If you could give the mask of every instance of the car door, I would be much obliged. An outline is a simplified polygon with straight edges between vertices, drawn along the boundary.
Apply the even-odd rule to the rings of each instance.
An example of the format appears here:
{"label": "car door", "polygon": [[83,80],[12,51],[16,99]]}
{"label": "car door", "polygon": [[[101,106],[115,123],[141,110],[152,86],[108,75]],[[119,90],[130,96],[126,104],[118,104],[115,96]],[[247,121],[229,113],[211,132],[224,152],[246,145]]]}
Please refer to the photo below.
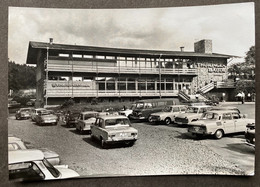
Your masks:
{"label": "car door", "polygon": [[99,118],[97,118],[95,123],[92,125],[91,126],[91,134],[97,138],[100,139],[101,134],[102,132],[101,131],[103,119]]}
{"label": "car door", "polygon": [[238,112],[233,112],[232,114],[235,126],[235,132],[242,132],[246,130],[246,124],[244,119],[242,118],[241,117]]}
{"label": "car door", "polygon": [[235,124],[231,113],[223,113],[222,117],[222,121],[225,133],[228,134],[226,133],[231,133],[235,132]]}

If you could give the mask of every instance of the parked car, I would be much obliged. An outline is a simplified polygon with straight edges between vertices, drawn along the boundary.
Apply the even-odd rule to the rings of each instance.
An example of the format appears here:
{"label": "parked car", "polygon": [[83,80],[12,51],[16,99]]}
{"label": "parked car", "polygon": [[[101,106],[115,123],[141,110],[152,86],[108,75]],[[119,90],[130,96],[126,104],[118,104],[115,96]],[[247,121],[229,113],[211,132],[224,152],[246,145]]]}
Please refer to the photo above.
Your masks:
{"label": "parked car", "polygon": [[247,127],[245,134],[246,144],[255,148],[255,125],[256,124],[252,123],[250,124],[249,124],[245,127]]}
{"label": "parked car", "polygon": [[29,119],[31,116],[31,111],[34,109],[30,108],[21,108],[17,111],[16,112],[15,117],[17,120],[24,119]]}
{"label": "parked car", "polygon": [[131,114],[132,116],[133,111],[136,107],[136,104],[131,104],[133,105],[129,108],[124,108],[118,112],[119,115],[123,115],[129,117]]}
{"label": "parked car", "polygon": [[23,150],[11,151],[8,152],[8,161],[9,175],[9,179],[13,181],[24,181],[47,180],[62,179],[79,177],[79,174],[73,170],[69,169],[68,166],[64,165],[60,165],[54,166],[50,163],[44,158],[44,154],[40,150],[28,149],[27,150]]}
{"label": "parked car", "polygon": [[66,126],[71,127],[71,126],[76,127],[74,126],[78,123],[78,119],[80,115],[80,112],[78,111],[68,111],[66,115],[65,116],[65,120]]}
{"label": "parked car", "polygon": [[[8,151],[12,151],[21,150],[29,149],[23,141],[19,138],[12,136],[8,136]],[[40,149],[43,153],[44,154],[44,158],[48,160],[52,165],[58,165],[60,163],[60,159],[58,154],[57,153],[46,148],[40,148],[39,151]]]}
{"label": "parked car", "polygon": [[173,105],[178,104],[179,101],[175,99],[171,98],[173,99],[155,99],[141,100],[136,102],[136,106],[134,110],[133,111],[132,115],[129,116],[130,119],[135,120],[148,120],[148,117],[153,113],[162,111],[165,107],[165,106],[169,106]]}
{"label": "parked car", "polygon": [[175,118],[178,114],[183,113],[185,112],[187,107],[184,105],[174,105],[170,106],[166,106],[163,110],[162,112],[153,113],[149,116],[148,121],[151,123],[162,122],[168,125],[172,122],[173,122]]}
{"label": "parked car", "polygon": [[32,121],[35,121],[36,117],[37,115],[38,117],[38,114],[42,111],[46,111],[46,109],[44,108],[35,108],[37,109],[33,109],[31,112],[31,117]]}
{"label": "parked car", "polygon": [[18,101],[10,100],[12,101],[8,101],[8,108],[17,108],[21,106],[21,103],[16,102]]}
{"label": "parked car", "polygon": [[188,107],[184,113],[179,114],[175,117],[174,122],[175,123],[179,125],[186,125],[193,121],[200,119],[201,115],[205,112],[211,109],[213,107],[206,105],[197,105],[195,106],[188,106]]}
{"label": "parked car", "polygon": [[196,136],[200,137],[204,135],[214,135],[216,139],[220,139],[222,138],[224,134],[236,133],[241,132],[245,132],[246,126],[248,124],[256,123],[254,119],[249,119],[245,117],[247,115],[243,115],[236,111],[230,110],[221,110],[219,111],[211,111],[205,112],[202,116],[200,120],[192,122],[189,124],[188,131],[189,132],[196,135]]}
{"label": "parked car", "polygon": [[107,115],[105,116],[100,116],[98,117],[93,125],[91,125],[91,136],[92,140],[94,138],[98,139],[101,143],[102,148],[107,148],[105,147],[109,144],[120,143],[124,143],[128,145],[133,145],[134,143],[137,139],[138,133],[137,129],[133,128],[129,120],[126,116],[116,115]]}
{"label": "parked car", "polygon": [[52,124],[57,125],[58,121],[58,117],[50,111],[46,110],[43,110],[39,112],[37,116],[36,114],[35,122],[40,125],[48,124]]}
{"label": "parked car", "polygon": [[90,131],[91,127],[90,129],[91,124],[92,124],[96,121],[96,117],[97,117],[99,113],[94,111],[88,111],[86,112],[81,112],[79,116],[78,121],[75,126],[76,126],[76,130],[83,134],[86,131]]}

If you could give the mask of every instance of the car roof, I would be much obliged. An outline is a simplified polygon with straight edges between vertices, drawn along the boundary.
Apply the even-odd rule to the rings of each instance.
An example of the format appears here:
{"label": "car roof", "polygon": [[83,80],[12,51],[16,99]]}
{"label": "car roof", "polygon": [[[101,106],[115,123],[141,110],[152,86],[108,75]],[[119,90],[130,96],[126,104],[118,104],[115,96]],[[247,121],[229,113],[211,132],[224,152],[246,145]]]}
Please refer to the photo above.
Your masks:
{"label": "car roof", "polygon": [[121,115],[102,115],[97,118],[101,118],[105,120],[108,119],[123,119],[121,118],[125,119],[129,119],[125,116]]}
{"label": "car roof", "polygon": [[9,151],[8,154],[8,163],[11,164],[24,162],[33,161],[42,160],[44,159],[44,155],[42,151],[34,149],[26,149],[28,150],[23,150]]}
{"label": "car roof", "polygon": [[34,110],[38,111],[43,110],[47,110],[44,108],[37,108]]}
{"label": "car roof", "polygon": [[186,105],[166,105],[168,106],[164,106],[167,107],[186,107]]}
{"label": "car roof", "polygon": [[21,108],[18,110],[28,110],[29,109],[29,110],[33,108],[29,108],[30,107],[26,108]]}
{"label": "car roof", "polygon": [[222,110],[220,109],[226,110],[239,109],[237,107],[233,106],[216,106],[211,109],[213,110]]}
{"label": "car roof", "polygon": [[194,105],[196,106],[192,105],[187,107],[194,108],[209,108],[213,106],[205,105]]}
{"label": "car roof", "polygon": [[94,113],[95,114],[99,112],[93,111],[84,111],[86,112],[82,112],[80,113],[84,115],[87,114],[93,114]]}
{"label": "car roof", "polygon": [[226,113],[240,113],[238,111],[232,110],[209,110],[211,111],[207,111],[207,113],[217,113],[221,114]]}

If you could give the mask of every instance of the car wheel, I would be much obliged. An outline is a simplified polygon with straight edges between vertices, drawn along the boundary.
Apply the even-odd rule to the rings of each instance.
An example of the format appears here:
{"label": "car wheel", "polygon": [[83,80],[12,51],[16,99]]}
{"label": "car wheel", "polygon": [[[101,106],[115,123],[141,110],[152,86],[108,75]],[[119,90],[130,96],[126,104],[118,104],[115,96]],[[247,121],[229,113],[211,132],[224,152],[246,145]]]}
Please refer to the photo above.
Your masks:
{"label": "car wheel", "polygon": [[165,120],[165,124],[168,125],[172,124],[171,123],[171,120],[168,116]]}
{"label": "car wheel", "polygon": [[134,141],[129,141],[125,142],[126,145],[130,147],[134,145]]}
{"label": "car wheel", "polygon": [[148,119],[149,122],[152,123],[152,116],[149,116]]}
{"label": "car wheel", "polygon": [[217,130],[214,135],[216,139],[221,139],[222,138],[224,134],[223,130]]}

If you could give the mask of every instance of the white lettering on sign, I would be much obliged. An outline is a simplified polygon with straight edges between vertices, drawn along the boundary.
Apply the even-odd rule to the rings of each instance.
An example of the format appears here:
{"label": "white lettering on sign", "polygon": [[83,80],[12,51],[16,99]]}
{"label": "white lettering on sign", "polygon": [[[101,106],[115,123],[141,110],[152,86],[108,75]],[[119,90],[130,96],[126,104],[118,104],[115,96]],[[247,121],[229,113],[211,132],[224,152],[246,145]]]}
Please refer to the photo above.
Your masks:
{"label": "white lettering on sign", "polygon": [[58,83],[54,83],[53,82],[52,87],[73,87],[71,86],[76,87],[90,87],[90,85],[82,84],[78,84],[76,83],[72,85],[73,84],[64,84]]}
{"label": "white lettering on sign", "polygon": [[208,68],[208,72],[211,73],[225,73],[226,71],[226,66],[223,64],[212,64],[198,63],[198,66],[202,68]]}

